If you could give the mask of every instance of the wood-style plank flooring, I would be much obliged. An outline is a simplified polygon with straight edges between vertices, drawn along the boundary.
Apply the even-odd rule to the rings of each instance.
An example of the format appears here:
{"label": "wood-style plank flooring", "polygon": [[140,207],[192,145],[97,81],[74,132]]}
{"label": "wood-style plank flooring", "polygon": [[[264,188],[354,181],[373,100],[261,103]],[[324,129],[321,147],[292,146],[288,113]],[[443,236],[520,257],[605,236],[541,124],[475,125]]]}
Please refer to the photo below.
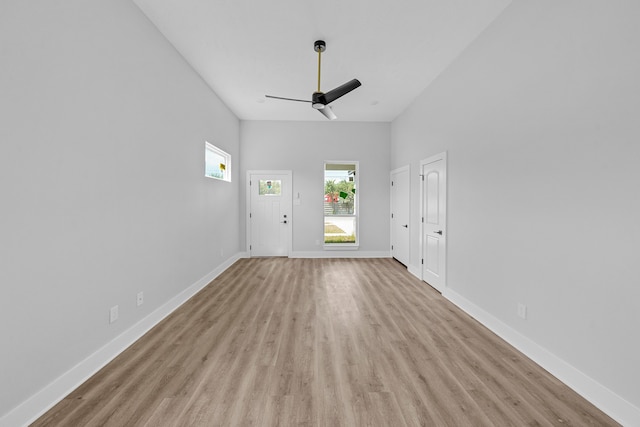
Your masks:
{"label": "wood-style plank flooring", "polygon": [[608,426],[618,424],[460,310],[392,259],[312,259],[252,258],[239,261],[33,424],[39,426],[445,426]]}

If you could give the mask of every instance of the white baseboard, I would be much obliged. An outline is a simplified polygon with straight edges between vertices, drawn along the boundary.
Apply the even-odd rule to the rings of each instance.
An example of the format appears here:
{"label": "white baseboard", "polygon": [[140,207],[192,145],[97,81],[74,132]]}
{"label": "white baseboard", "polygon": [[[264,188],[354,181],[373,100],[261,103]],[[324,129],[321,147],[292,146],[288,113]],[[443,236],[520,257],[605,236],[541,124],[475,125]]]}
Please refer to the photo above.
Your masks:
{"label": "white baseboard", "polygon": [[407,267],[408,272],[420,280],[422,280],[421,273],[421,268],[413,266],[414,265],[409,264]]}
{"label": "white baseboard", "polygon": [[443,296],[510,344],[549,372],[561,381],[618,422],[624,426],[640,426],[640,409],[627,401],[536,343],[529,339],[454,291],[446,287]]}
{"label": "white baseboard", "polygon": [[368,251],[340,250],[334,250],[326,251],[320,250],[322,251],[292,251],[289,256],[291,258],[387,258],[391,257],[391,253],[388,251]]}
{"label": "white baseboard", "polygon": [[6,427],[27,426],[42,415],[102,368],[190,298],[202,289],[239,259],[242,258],[243,253],[238,253],[161,306],[75,366],[5,415],[0,418],[0,427]]}

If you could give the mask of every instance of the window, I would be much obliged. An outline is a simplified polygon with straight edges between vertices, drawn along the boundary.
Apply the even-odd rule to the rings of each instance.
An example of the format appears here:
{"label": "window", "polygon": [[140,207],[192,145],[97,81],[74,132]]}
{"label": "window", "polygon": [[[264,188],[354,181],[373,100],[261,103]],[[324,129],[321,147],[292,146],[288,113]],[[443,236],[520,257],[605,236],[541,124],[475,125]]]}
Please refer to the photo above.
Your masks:
{"label": "window", "polygon": [[227,153],[215,146],[205,141],[205,176],[230,182],[231,180],[231,156]]}
{"label": "window", "polygon": [[324,170],[324,240],[325,248],[357,248],[358,242],[358,195],[356,191],[358,184],[358,162],[350,161],[334,161],[325,163]]}
{"label": "window", "polygon": [[281,196],[281,180],[264,180],[260,179],[259,182],[259,196]]}

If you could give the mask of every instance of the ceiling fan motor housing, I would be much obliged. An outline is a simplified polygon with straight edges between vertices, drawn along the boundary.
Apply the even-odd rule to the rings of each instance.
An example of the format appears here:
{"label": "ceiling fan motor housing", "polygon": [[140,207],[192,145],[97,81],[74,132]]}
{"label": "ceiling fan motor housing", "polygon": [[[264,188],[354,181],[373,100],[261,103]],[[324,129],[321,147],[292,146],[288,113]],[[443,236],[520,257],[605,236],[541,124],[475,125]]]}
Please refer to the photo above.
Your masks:
{"label": "ceiling fan motor housing", "polygon": [[314,92],[312,95],[312,107],[316,109],[323,109],[326,105],[327,103],[323,93],[321,92]]}

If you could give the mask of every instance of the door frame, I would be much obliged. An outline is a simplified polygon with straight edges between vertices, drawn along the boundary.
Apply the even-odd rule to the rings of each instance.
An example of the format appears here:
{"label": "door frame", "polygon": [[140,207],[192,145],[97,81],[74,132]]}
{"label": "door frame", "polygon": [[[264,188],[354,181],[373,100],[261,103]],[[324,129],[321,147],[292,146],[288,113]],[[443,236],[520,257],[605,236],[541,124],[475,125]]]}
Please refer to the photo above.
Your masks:
{"label": "door frame", "polygon": [[[407,200],[408,206],[407,205],[408,224],[411,224],[411,170],[410,165],[406,165],[390,171],[390,191],[389,189],[391,195],[390,200],[390,211],[389,215],[390,221],[390,238],[392,246],[394,242],[393,236],[394,238],[393,222],[392,218],[393,212],[393,193],[394,189],[392,184],[394,175],[406,171],[408,175],[409,184],[408,193],[409,199]],[[411,263],[411,235],[409,232],[409,241],[407,249],[407,256],[406,263],[407,269]],[[391,255],[393,258],[393,249],[391,249]]]}
{"label": "door frame", "polygon": [[423,173],[424,166],[442,159],[443,163],[443,172],[444,200],[445,212],[442,230],[445,236],[443,254],[445,258],[443,263],[444,267],[441,275],[442,279],[442,289],[444,290],[447,286],[447,268],[448,236],[447,229],[448,207],[448,195],[447,172],[447,153],[446,151],[422,160],[420,163],[419,175],[420,179],[420,240],[419,250],[420,262],[420,279],[424,282],[424,258],[425,240],[424,242],[425,228],[424,219],[426,215],[425,208],[425,192],[426,186]]}
{"label": "door frame", "polygon": [[289,218],[289,226],[286,230],[287,234],[286,238],[287,244],[287,257],[290,257],[292,252],[292,245],[293,209],[293,189],[292,170],[247,170],[246,175],[245,191],[246,195],[246,210],[245,214],[246,220],[245,226],[246,234],[246,252],[249,258],[251,258],[251,220],[250,216],[251,210],[251,188],[250,184],[252,175],[267,175],[271,174],[276,175],[286,175],[291,187],[291,212]]}

